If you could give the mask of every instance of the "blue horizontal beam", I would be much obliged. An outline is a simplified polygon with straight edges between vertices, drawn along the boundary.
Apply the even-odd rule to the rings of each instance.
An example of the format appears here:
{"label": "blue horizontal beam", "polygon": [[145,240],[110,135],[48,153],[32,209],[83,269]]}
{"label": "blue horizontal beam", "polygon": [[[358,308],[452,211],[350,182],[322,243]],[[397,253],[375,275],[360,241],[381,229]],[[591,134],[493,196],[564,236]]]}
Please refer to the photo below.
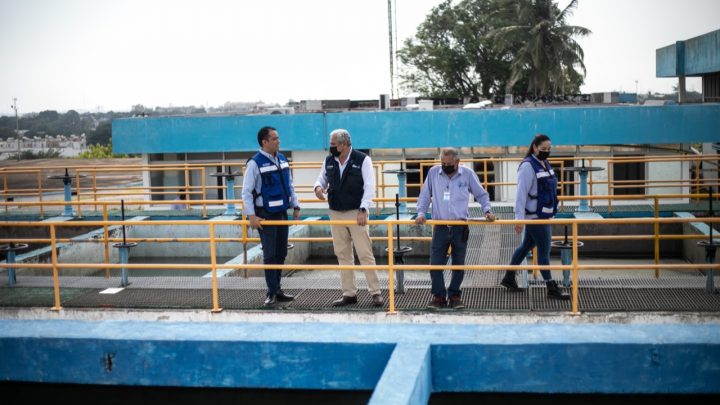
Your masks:
{"label": "blue horizontal beam", "polygon": [[113,148],[116,153],[159,153],[252,151],[258,149],[257,132],[260,127],[268,125],[278,128],[282,150],[326,150],[330,131],[336,128],[347,128],[352,135],[353,145],[361,149],[380,148],[431,148],[447,146],[525,146],[536,133],[547,133],[556,145],[666,144],[681,143],[714,142],[720,139],[720,104],[700,104],[653,107],[635,106],[492,109],[486,110],[452,110],[397,112],[368,112],[251,116],[135,118],[113,120]]}
{"label": "blue horizontal beam", "polygon": [[[406,371],[406,380],[395,387],[407,397],[424,399],[431,378],[433,392],[638,393],[720,393],[720,324],[595,324],[575,325],[553,324],[486,325],[462,324],[391,324],[164,322],[109,321],[102,322],[49,320],[39,321],[0,320],[0,381],[10,381],[161,386],[326,389],[349,389],[366,390],[385,387],[390,379],[383,371],[394,375]],[[422,357],[422,347],[429,347],[430,359]],[[408,365],[404,371],[400,359]]]}

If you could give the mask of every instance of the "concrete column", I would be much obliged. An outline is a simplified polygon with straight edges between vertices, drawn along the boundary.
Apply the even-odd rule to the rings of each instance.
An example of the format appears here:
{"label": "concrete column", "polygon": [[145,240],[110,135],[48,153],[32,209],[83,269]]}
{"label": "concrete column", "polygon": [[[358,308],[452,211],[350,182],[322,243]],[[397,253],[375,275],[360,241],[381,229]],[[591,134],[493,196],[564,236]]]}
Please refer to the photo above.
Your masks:
{"label": "concrete column", "polygon": [[419,344],[399,343],[395,348],[369,402],[370,405],[399,405],[403,404],[412,405],[428,403],[432,389],[432,371],[430,345],[426,344]]}
{"label": "concrete column", "polygon": [[678,103],[682,103],[686,102],[686,83],[685,76],[679,76],[678,79]]}

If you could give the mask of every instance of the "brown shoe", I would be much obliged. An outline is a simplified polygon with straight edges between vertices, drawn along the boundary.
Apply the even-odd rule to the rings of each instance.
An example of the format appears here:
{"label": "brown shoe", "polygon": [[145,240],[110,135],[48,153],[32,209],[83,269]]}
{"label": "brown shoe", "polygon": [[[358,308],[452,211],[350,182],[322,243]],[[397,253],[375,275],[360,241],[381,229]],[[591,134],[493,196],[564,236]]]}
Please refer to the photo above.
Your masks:
{"label": "brown shoe", "polygon": [[461,295],[452,295],[450,298],[449,303],[449,307],[457,310],[465,308],[465,306],[460,296]]}
{"label": "brown shoe", "polygon": [[442,309],[447,307],[447,302],[445,298],[446,297],[437,296],[433,296],[431,300],[427,305],[427,309],[433,310]]}
{"label": "brown shoe", "polygon": [[357,297],[355,296],[349,297],[351,296],[343,296],[341,299],[334,301],[332,305],[336,307],[346,306],[347,305],[356,304],[357,302]]}
{"label": "brown shoe", "polygon": [[376,307],[380,307],[384,305],[384,300],[381,294],[377,293],[379,294],[376,294],[372,295],[372,305]]}

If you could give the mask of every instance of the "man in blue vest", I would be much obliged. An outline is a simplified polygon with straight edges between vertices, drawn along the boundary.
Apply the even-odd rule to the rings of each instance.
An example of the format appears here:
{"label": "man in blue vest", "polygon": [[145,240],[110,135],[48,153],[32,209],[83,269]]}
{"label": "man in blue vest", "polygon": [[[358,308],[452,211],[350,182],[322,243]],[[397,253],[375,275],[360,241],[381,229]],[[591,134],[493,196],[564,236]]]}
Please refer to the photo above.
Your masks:
{"label": "man in blue vest", "polygon": [[[355,221],[357,225],[331,225],[334,251],[340,264],[349,267],[340,271],[343,297],[333,302],[333,306],[344,306],[357,303],[357,290],[354,271],[351,267],[355,265],[353,247],[362,265],[375,265],[368,225],[368,212],[375,194],[375,178],[371,158],[363,153],[353,149],[349,132],[344,129],[335,129],[330,136],[330,153],[325,160],[315,185],[314,192],[319,200],[324,200],[326,191],[329,203],[329,216],[331,220],[348,220]],[[375,270],[364,270],[373,306],[382,306],[384,301],[380,291],[379,281]]]}
{"label": "man in blue vest", "polygon": [[[243,181],[242,197],[244,204],[244,214],[249,217],[250,226],[259,231],[263,253],[263,264],[283,264],[287,255],[288,235],[288,226],[265,226],[261,225],[261,220],[287,220],[287,210],[292,207],[294,221],[300,218],[300,209],[294,189],[288,161],[283,154],[279,152],[280,142],[277,130],[271,127],[262,127],[258,133],[258,142],[261,148],[247,163]],[[294,300],[294,296],[284,293],[281,287],[281,280],[282,270],[265,270],[265,277],[268,290],[264,304],[267,308],[279,302],[286,302]]]}

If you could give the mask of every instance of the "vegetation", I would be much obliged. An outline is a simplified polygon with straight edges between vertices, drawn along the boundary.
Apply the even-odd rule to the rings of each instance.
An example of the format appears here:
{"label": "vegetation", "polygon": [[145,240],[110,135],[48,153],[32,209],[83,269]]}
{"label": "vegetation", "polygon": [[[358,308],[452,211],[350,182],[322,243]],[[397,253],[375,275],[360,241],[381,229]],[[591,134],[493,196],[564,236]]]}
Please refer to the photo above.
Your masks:
{"label": "vegetation", "polygon": [[82,152],[78,155],[78,158],[85,159],[93,159],[116,158],[123,158],[129,156],[125,154],[113,154],[112,149],[112,144],[111,140],[106,144],[91,144],[86,151]]}
{"label": "vegetation", "polygon": [[568,94],[577,93],[586,73],[583,60],[583,50],[574,39],[592,33],[586,28],[567,25],[567,19],[577,6],[577,0],[573,1],[561,11],[553,0],[464,0],[456,4],[448,0],[434,8],[417,30],[415,38],[406,40],[399,52],[400,60],[409,68],[400,74],[405,88],[429,97],[468,97],[485,98],[504,93],[543,95]]}
{"label": "vegetation", "polygon": [[[61,150],[51,148],[47,150],[43,150],[35,152],[31,150],[24,150],[19,153],[19,158],[24,160],[37,159],[53,159],[61,157]],[[18,153],[14,153],[16,154],[9,155],[5,160],[18,160]]]}

